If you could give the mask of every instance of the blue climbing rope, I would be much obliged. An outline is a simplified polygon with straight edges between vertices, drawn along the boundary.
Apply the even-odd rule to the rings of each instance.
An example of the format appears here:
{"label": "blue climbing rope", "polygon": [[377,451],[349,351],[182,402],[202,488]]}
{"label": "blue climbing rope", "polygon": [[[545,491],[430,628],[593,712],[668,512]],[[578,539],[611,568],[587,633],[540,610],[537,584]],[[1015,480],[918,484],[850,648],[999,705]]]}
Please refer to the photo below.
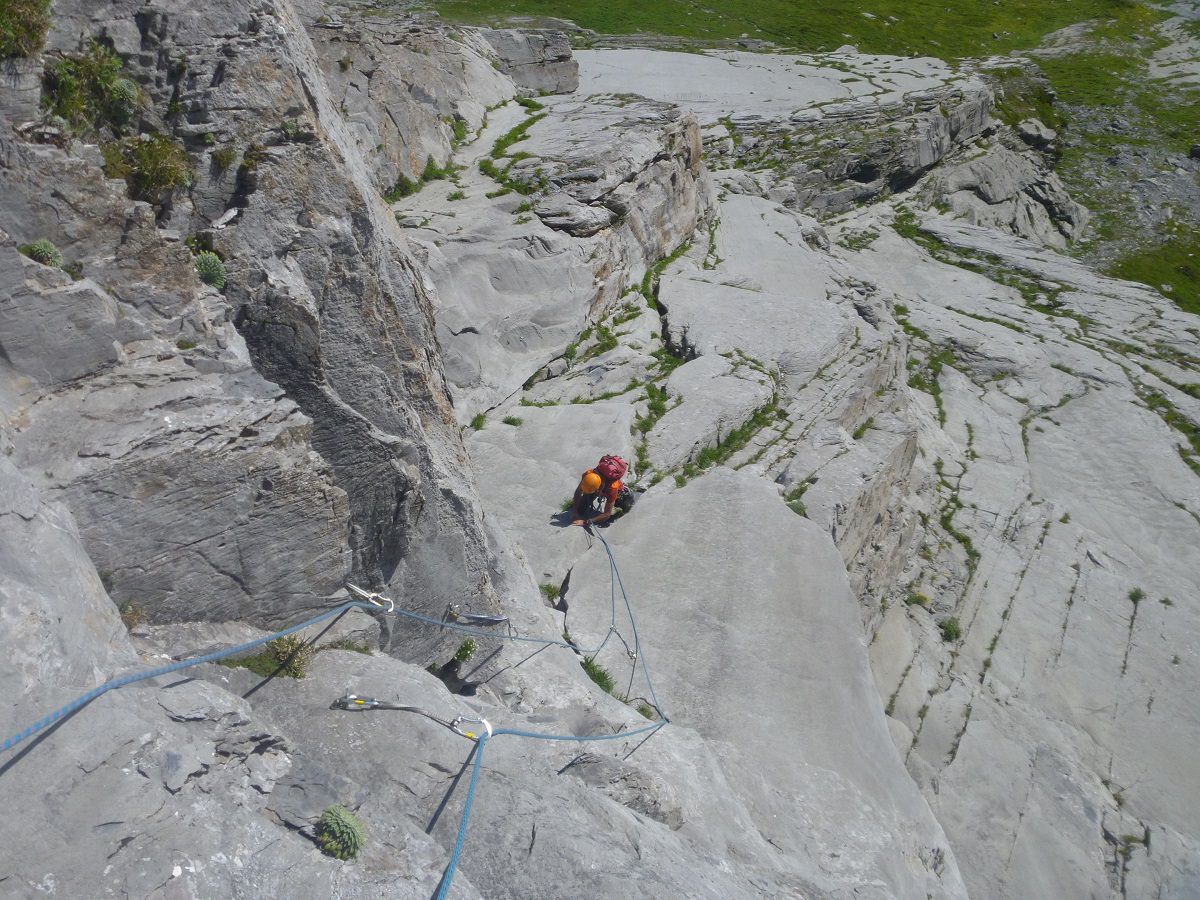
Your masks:
{"label": "blue climbing rope", "polygon": [[632,606],[624,587],[612,549],[602,535],[593,532],[604,547],[610,564],[610,594],[613,610],[609,636],[615,629],[615,593],[619,586],[628,614],[634,637],[635,669],[639,661],[644,671],[653,706],[662,720],[633,730],[601,735],[581,735],[554,734],[505,728],[490,730],[488,735],[480,735],[475,748],[475,758],[454,847],[441,881],[435,900],[444,900],[454,877],[464,844],[477,785],[477,776],[481,766],[484,747],[489,737],[507,735],[537,740],[571,742],[607,741],[630,738],[646,733],[646,741],[669,723],[669,718],[661,708],[641,649]]}
{"label": "blue climbing rope", "polygon": [[341,614],[353,608],[375,609],[371,605],[356,601],[350,601],[298,624],[266,636],[218,651],[114,678],[107,681],[33,723],[0,744],[0,752],[8,751],[23,741],[83,707],[107,692],[145,680],[168,674],[201,664],[239,654],[281,637],[287,636],[322,621]]}
{"label": "blue climbing rope", "polygon": [[[603,648],[616,629],[616,591],[619,587],[629,617],[634,639],[634,670],[641,662],[654,708],[662,720],[633,730],[599,735],[574,735],[534,732],[517,729],[492,729],[485,721],[486,731],[475,738],[474,761],[454,846],[434,900],[444,900],[451,886],[463,849],[486,744],[491,736],[507,735],[538,740],[576,742],[611,741],[646,734],[646,740],[669,723],[669,719],[659,704],[641,648],[632,606],[624,587],[614,554],[602,535],[594,532],[604,547],[610,564],[610,627],[600,645],[593,651],[580,651],[578,647],[565,641],[494,633],[396,608],[392,603],[387,611],[412,620],[462,633],[495,639],[535,643],[563,647],[592,657]],[[378,610],[383,608],[376,602],[349,601],[293,626],[235,646],[111,679],[38,720],[0,744],[0,752],[5,752],[80,709],[109,691],[192,667],[243,653],[276,639],[290,635],[355,608]]]}
{"label": "blue climbing rope", "polygon": [[454,877],[465,840],[467,828],[487,739],[487,734],[480,734],[474,749],[475,757],[455,844],[434,900],[444,900],[448,892]]}

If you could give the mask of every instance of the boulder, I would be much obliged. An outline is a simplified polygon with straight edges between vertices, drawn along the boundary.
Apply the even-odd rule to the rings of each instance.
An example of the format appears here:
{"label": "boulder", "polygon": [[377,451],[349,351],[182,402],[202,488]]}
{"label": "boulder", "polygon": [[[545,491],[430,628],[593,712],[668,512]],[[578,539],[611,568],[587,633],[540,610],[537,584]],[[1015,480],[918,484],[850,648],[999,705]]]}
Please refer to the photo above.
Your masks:
{"label": "boulder", "polygon": [[1017,135],[1029,145],[1038,149],[1046,149],[1057,137],[1057,133],[1036,118],[1022,121],[1017,126]]}
{"label": "boulder", "polygon": [[572,93],[579,85],[578,64],[573,57],[569,41],[564,32],[507,29],[503,30],[481,29],[480,33],[494,51],[501,71],[508,75],[517,86],[538,94]]}
{"label": "boulder", "polygon": [[567,194],[559,192],[548,195],[535,205],[534,211],[546,225],[557,230],[561,230],[575,237],[585,237],[593,235],[612,224],[617,217],[612,211],[602,206],[585,205]]}

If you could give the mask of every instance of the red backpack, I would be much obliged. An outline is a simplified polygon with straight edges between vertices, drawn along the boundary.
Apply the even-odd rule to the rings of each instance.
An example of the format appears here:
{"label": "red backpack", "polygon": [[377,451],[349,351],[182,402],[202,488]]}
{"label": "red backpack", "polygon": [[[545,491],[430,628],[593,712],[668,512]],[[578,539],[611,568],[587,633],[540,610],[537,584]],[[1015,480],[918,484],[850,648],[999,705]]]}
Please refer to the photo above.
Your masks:
{"label": "red backpack", "polygon": [[628,465],[621,457],[614,455],[604,455],[593,470],[605,481],[611,483],[621,480],[627,472]]}

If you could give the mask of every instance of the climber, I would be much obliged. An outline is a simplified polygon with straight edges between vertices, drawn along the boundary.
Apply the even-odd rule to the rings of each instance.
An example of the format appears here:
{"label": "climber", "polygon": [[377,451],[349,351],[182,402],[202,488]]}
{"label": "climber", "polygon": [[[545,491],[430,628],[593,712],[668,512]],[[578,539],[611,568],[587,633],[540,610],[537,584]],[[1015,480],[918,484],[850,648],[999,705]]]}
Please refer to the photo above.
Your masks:
{"label": "climber", "polygon": [[[627,463],[619,456],[605,455],[594,468],[587,470],[583,475],[574,495],[572,506],[573,525],[597,524],[607,521],[616,515],[628,512],[634,504],[635,498],[633,491],[621,481],[627,470]],[[603,500],[603,510],[597,509]]]}

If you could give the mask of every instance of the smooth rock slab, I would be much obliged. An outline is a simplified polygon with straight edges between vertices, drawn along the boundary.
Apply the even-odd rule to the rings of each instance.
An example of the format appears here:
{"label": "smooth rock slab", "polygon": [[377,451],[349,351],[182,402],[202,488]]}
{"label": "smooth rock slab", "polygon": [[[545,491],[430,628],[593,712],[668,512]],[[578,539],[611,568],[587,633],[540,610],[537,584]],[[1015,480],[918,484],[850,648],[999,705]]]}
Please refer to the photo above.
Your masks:
{"label": "smooth rock slab", "polygon": [[511,535],[517,536],[537,580],[558,584],[567,573],[573,560],[588,547],[588,538],[581,528],[552,523],[572,496],[582,474],[604,454],[615,453],[632,462],[636,455],[631,430],[635,416],[633,407],[625,403],[604,401],[595,403],[545,407],[516,407],[512,413],[523,421],[518,427],[490,421],[485,428],[469,435],[467,442],[484,506]]}
{"label": "smooth rock slab", "polygon": [[743,363],[739,366],[722,356],[708,355],[690,361],[673,372],[664,386],[670,398],[679,398],[681,402],[669,410],[658,422],[649,437],[649,455],[653,463],[662,470],[674,468],[692,460],[703,449],[718,445],[724,437],[750,419],[754,412],[771,400],[773,389],[771,378]]}
{"label": "smooth rock slab", "polygon": [[[839,553],[825,532],[786,508],[773,485],[755,477],[720,467],[676,492],[654,491],[607,534],[635,610],[644,661],[651,669],[658,698],[674,722],[697,729],[716,748],[732,786],[747,805],[758,830],[812,880],[834,895],[859,890],[870,896],[966,896],[947,840],[896,754],[871,677],[857,611]],[[599,545],[574,567],[568,628],[582,645],[595,646],[608,628],[608,559]],[[619,642],[612,639],[598,658],[625,691],[631,663]],[[648,685],[638,672],[630,692],[647,696]],[[628,641],[633,636],[627,619],[619,615],[617,624]]]}

